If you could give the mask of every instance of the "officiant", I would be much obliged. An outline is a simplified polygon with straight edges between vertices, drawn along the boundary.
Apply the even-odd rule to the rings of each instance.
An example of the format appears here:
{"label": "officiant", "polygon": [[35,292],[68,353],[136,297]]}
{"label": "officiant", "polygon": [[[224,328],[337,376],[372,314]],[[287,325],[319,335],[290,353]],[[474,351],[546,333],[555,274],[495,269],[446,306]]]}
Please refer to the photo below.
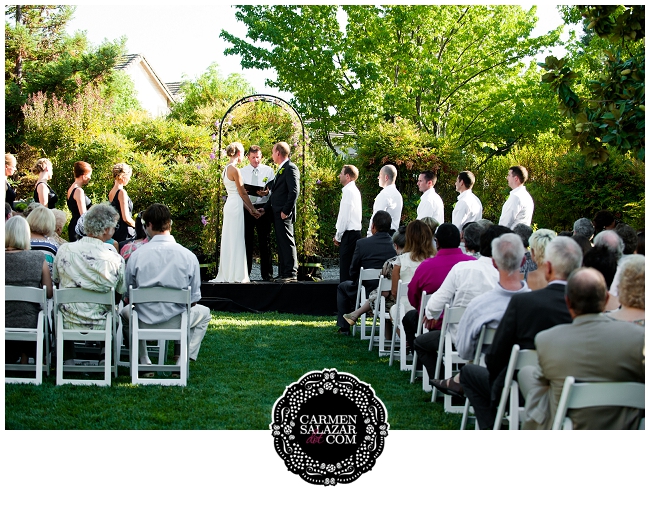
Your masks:
{"label": "officiant", "polygon": [[[270,244],[271,238],[272,215],[264,214],[257,219],[250,214],[244,214],[245,242],[249,276],[251,272],[253,259],[253,251],[255,244],[255,232],[257,232],[257,238],[259,246],[261,276],[264,281],[270,281],[273,277],[272,257]],[[262,159],[262,151],[259,145],[250,145],[247,155],[250,164],[240,170],[245,186],[248,185],[263,188],[254,191],[249,188],[248,195],[255,208],[263,207],[269,199],[269,190],[273,183],[274,173],[272,168],[261,163]]]}

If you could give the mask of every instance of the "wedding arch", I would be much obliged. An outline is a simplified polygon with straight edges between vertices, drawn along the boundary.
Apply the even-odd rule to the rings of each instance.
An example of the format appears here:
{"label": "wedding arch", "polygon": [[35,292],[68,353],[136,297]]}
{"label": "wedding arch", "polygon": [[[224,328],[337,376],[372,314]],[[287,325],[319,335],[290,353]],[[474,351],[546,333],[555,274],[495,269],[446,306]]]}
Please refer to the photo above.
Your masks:
{"label": "wedding arch", "polygon": [[[300,172],[300,184],[301,192],[298,198],[299,202],[304,206],[305,174],[305,157],[307,149],[307,142],[305,125],[301,116],[295,108],[285,100],[279,97],[268,94],[253,94],[241,98],[231,105],[224,114],[221,120],[218,124],[218,147],[216,154],[222,156],[222,141],[224,126],[228,124],[227,119],[232,112],[243,105],[258,102],[263,102],[271,104],[280,108],[294,119],[298,121],[302,138],[301,142],[302,148]],[[298,222],[298,218],[296,218],[296,247],[304,246],[304,226],[304,222]],[[221,219],[221,209],[217,207],[217,226],[215,252],[218,258],[219,252],[219,227]],[[293,153],[298,144],[297,137],[294,144],[290,144]],[[303,242],[299,243],[299,239]]]}

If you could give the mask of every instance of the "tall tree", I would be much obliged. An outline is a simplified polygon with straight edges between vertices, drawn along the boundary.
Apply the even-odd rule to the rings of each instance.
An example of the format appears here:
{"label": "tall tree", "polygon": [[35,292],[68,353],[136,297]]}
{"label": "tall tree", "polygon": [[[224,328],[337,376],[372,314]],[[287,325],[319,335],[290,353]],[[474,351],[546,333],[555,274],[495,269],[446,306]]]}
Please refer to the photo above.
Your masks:
{"label": "tall tree", "polygon": [[522,59],[535,55],[542,47],[554,45],[559,39],[559,29],[541,37],[529,37],[536,21],[534,8],[527,12],[518,6],[445,6],[417,5],[379,6],[357,5],[335,6],[310,5],[306,6],[238,6],[236,17],[248,26],[247,41],[222,31],[220,36],[233,45],[225,53],[240,55],[243,68],[275,69],[278,77],[267,81],[269,85],[293,93],[297,109],[326,137],[329,131],[362,131],[379,119],[407,118],[434,136],[455,139],[459,145],[470,146],[490,145],[503,150],[515,140],[532,132],[533,126],[520,120],[530,114],[532,102],[549,99],[541,96],[533,78],[534,70],[526,71]]}
{"label": "tall tree", "polygon": [[542,79],[556,95],[559,103],[559,111],[569,120],[565,135],[580,150],[588,162],[595,166],[609,159],[608,146],[618,148],[625,154],[630,154],[643,161],[645,154],[645,5],[622,6],[604,5],[599,6],[580,6],[564,8],[564,19],[575,22],[584,17],[585,35],[573,49],[573,54],[562,59],[548,57],[540,66],[547,71]]}
{"label": "tall tree", "polygon": [[106,42],[96,49],[90,48],[84,33],[77,33],[72,36],[67,34],[66,27],[74,13],[74,7],[65,5],[19,5],[6,7],[5,15],[5,140],[9,148],[15,148],[22,139],[22,115],[21,108],[26,102],[29,95],[36,92],[52,93],[69,101],[90,83],[99,84],[112,78],[112,70],[116,59],[123,51],[124,41]]}

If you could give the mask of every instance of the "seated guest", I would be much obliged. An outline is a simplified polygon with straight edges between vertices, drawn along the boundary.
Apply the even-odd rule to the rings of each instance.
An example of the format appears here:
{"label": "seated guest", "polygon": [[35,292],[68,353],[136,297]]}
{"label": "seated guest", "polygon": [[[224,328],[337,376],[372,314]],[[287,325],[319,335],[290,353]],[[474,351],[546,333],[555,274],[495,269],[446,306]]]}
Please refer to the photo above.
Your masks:
{"label": "seated guest", "polygon": [[580,246],[582,250],[583,254],[583,257],[592,247],[592,246],[589,240],[584,236],[583,235],[574,233],[572,237]]}
{"label": "seated guest", "polygon": [[547,229],[537,229],[530,237],[531,258],[535,263],[538,269],[529,272],[524,279],[526,280],[528,287],[532,290],[537,290],[545,287],[547,283],[543,266],[545,259],[545,248],[556,236],[554,231]]}
{"label": "seated guest", "polygon": [[421,296],[423,291],[432,294],[438,290],[453,266],[460,262],[478,262],[475,258],[470,255],[463,254],[459,247],[460,241],[460,233],[453,223],[444,223],[436,231],[434,239],[438,249],[436,256],[428,259],[419,265],[408,285],[408,300],[413,309],[407,312],[402,320],[408,349],[412,347],[412,343],[415,337],[417,327]]}
{"label": "seated guest", "polygon": [[[85,218],[87,213],[80,216],[75,227],[75,231],[77,240],[87,235],[85,231],[84,224]],[[113,238],[105,240],[105,243],[110,249],[116,253],[119,253],[118,249],[119,245]],[[111,206],[113,205],[109,203]]]}
{"label": "seated guest", "polygon": [[637,245],[636,254],[644,255],[645,253],[645,233],[644,229],[640,229],[637,233]]}
{"label": "seated guest", "polygon": [[527,293],[515,295],[511,299],[498,327],[490,350],[485,359],[487,367],[469,364],[463,366],[460,373],[460,383],[474,410],[480,429],[493,429],[497,409],[503,387],[505,376],[513,345],[518,344],[523,349],[535,349],[534,338],[537,333],[558,324],[570,323],[571,319],[564,297],[566,280],[572,271],[580,267],[582,260],[582,253],[580,248],[571,237],[555,237],[546,248],[543,266],[548,283],[547,287]]}
{"label": "seated guest", "polygon": [[[403,285],[407,285],[412,279],[415,272],[422,262],[436,255],[437,251],[431,243],[431,237],[432,233],[429,227],[423,222],[419,220],[414,220],[408,224],[406,231],[406,241],[404,252],[398,256],[394,264],[394,269],[392,275],[392,281],[391,296],[394,302],[397,292],[398,283],[400,279]],[[413,309],[406,297],[401,304],[402,308],[402,314]],[[391,307],[391,318],[395,320],[393,309]]]}
{"label": "seated guest", "polygon": [[[21,286],[39,288],[46,286],[47,297],[51,298],[53,294],[53,289],[50,271],[42,251],[31,251],[30,246],[30,229],[27,221],[21,216],[13,216],[5,224],[5,285]],[[37,304],[29,303],[5,301],[5,323],[6,327],[33,328],[37,327],[37,318],[40,308]],[[5,359],[7,363],[14,363],[20,356],[20,363],[27,364],[29,357],[35,357],[35,347],[32,342],[16,341],[5,341]]]}
{"label": "seated guest", "polygon": [[54,233],[51,237],[56,243],[59,246],[67,242],[61,236],[63,229],[67,221],[67,216],[65,212],[59,209],[53,209],[51,210],[55,217],[55,229]]}
{"label": "seated guest", "polygon": [[43,206],[39,206],[30,213],[27,218],[31,233],[30,245],[32,250],[42,251],[45,255],[46,260],[51,274],[56,255],[59,247],[52,237],[56,226],[56,222],[54,214],[51,210]]}
{"label": "seated guest", "polygon": [[120,250],[120,254],[126,262],[132,253],[138,248],[147,243],[148,243],[149,239],[145,231],[142,218],[143,212],[141,212],[135,216],[135,239],[124,244]]}
{"label": "seated guest", "polygon": [[620,272],[623,264],[627,258],[636,252],[638,240],[636,232],[633,228],[628,225],[623,223],[616,224],[615,232],[619,235],[623,243],[623,255],[618,259],[617,272],[611,285],[609,288],[609,293],[613,296],[618,296],[618,286],[620,278]]}
{"label": "seated guest", "polygon": [[[142,215],[145,225],[145,229],[150,241],[132,253],[126,266],[126,287],[140,288],[161,287],[176,289],[186,289],[191,287],[191,308],[188,320],[190,328],[189,349],[189,360],[196,360],[211,317],[209,308],[197,303],[201,298],[201,282],[198,258],[190,251],[177,243],[171,233],[172,218],[169,208],[162,204],[152,204]],[[183,305],[172,303],[143,303],[136,306],[139,321],[148,328],[163,329],[168,328],[175,329],[181,326],[181,314],[186,309]],[[147,354],[146,342],[140,341],[140,364],[152,364]],[[120,314],[125,322],[124,331],[127,336],[131,307],[126,306]],[[174,358],[177,362],[180,354],[180,344],[176,343]]]}
{"label": "seated guest", "polygon": [[[481,259],[461,262],[452,267],[438,290],[432,294],[427,304],[425,312],[428,320],[427,328],[430,331],[414,338],[414,348],[430,376],[434,375],[441,336],[442,314],[447,303],[451,307],[467,307],[471,300],[478,296],[495,288],[499,279],[498,270],[494,267],[492,257],[492,241],[506,233],[513,233],[509,228],[499,225],[492,225],[481,235]],[[456,340],[457,324],[449,326],[449,333],[454,344]],[[429,371],[433,366],[434,372]]]}
{"label": "seated guest", "polygon": [[459,246],[463,252],[476,258],[480,258],[480,236],[484,229],[478,222],[467,222],[463,227],[461,231],[461,245]]}
{"label": "seated guest", "polygon": [[9,203],[6,202],[5,205],[5,222],[10,218],[12,217],[12,209]]}
{"label": "seated guest", "polygon": [[[492,241],[492,257],[499,273],[499,280],[495,288],[476,297],[469,304],[458,325],[458,332],[456,338],[456,348],[460,357],[471,361],[474,357],[481,330],[484,325],[492,329],[497,328],[512,296],[521,293],[530,292],[525,281],[521,280],[519,272],[525,251],[518,235],[513,233],[500,236]],[[432,385],[444,393],[452,395],[462,395],[463,391],[459,381],[459,375],[446,380],[431,380]],[[435,374],[435,365],[426,367],[429,374]]]}
{"label": "seated guest", "polygon": [[[590,250],[583,258],[583,266],[593,268],[597,270],[602,274],[609,289],[614,279],[617,268],[617,261],[615,253],[610,250],[606,245],[597,245]],[[617,308],[619,304],[616,304],[613,309]]]}
{"label": "seated guest", "polygon": [[[124,260],[105,243],[112,238],[119,214],[107,201],[93,206],[84,216],[83,227],[86,235],[75,242],[66,243],[60,247],[55,261],[53,278],[60,288],[77,288],[104,293],[113,287],[117,302],[125,292],[124,267]],[[103,329],[110,306],[92,303],[70,303],[61,308],[65,329]],[[71,342],[66,342],[65,359],[72,362]]]}
{"label": "seated guest", "polygon": [[[386,279],[392,279],[393,266],[398,257],[403,253],[406,242],[406,225],[401,225],[392,237],[393,245],[398,255],[387,260],[384,264],[380,272]],[[348,314],[343,315],[345,319],[350,325],[354,325],[362,315],[376,309],[376,303],[378,295],[377,289],[373,289],[370,293],[367,300],[356,310]],[[387,305],[391,295],[391,291],[385,291],[381,294],[387,299]]]}
{"label": "seated guest", "polygon": [[533,231],[531,227],[523,223],[518,223],[513,226],[513,232],[520,236],[525,249],[525,260],[520,269],[522,279],[526,280],[529,272],[537,270],[537,264],[532,258],[529,248],[529,241]]}
{"label": "seated guest", "polygon": [[591,221],[587,218],[582,217],[575,221],[573,227],[573,236],[580,235],[584,236],[590,242],[594,234],[594,227]]}
{"label": "seated guest", "polygon": [[619,286],[619,300],[621,307],[614,311],[608,313],[608,317],[618,320],[632,322],[639,325],[644,326],[645,322],[645,303],[644,299],[645,295],[645,258],[641,255],[631,255],[623,265]]}
{"label": "seated guest", "polygon": [[[630,323],[612,320],[603,314],[607,297],[607,289],[603,276],[592,268],[580,268],[570,275],[566,287],[566,300],[573,322],[556,326],[536,334],[535,341],[538,357],[538,366],[524,367],[519,373],[518,379],[522,392],[526,397],[526,418],[524,428],[551,429],[566,376],[572,376],[581,382],[626,382],[645,382],[644,350],[644,329]],[[599,406],[569,411],[568,416],[572,419],[574,429],[638,429],[642,414],[640,410],[623,407],[607,407]]]}
{"label": "seated guest", "polygon": [[602,211],[597,212],[592,221],[594,228],[594,232],[596,235],[603,231],[608,230],[613,230],[616,225],[616,220],[613,214],[609,211],[605,210],[600,210]]}
{"label": "seated guest", "polygon": [[593,244],[594,247],[601,246],[605,246],[615,254],[617,261],[623,256],[624,246],[623,240],[621,238],[615,231],[610,229],[611,230],[605,230],[601,232],[594,237]]}
{"label": "seated guest", "polygon": [[[356,243],[349,274],[352,279],[339,283],[337,290],[337,308],[338,312],[337,319],[338,333],[344,335],[350,335],[350,323],[342,316],[355,306],[360,269],[380,269],[386,261],[396,255],[389,232],[392,219],[388,211],[377,211],[373,217],[371,227],[372,236],[360,239]],[[378,279],[364,284],[367,294],[378,286]]]}

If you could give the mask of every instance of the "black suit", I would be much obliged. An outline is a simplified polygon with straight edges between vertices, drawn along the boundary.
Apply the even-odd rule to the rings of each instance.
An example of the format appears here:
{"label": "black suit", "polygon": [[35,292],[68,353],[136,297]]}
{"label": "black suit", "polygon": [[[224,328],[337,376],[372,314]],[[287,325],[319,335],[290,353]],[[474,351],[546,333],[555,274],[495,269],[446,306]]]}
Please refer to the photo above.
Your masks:
{"label": "black suit", "polygon": [[535,349],[534,339],[537,334],[554,326],[572,322],[564,297],[565,284],[553,284],[541,289],[527,293],[514,295],[511,299],[497,330],[490,351],[486,356],[486,368],[476,365],[465,365],[461,371],[460,382],[474,409],[481,429],[492,428],[504,383],[505,375],[513,345],[518,344],[523,349]]}
{"label": "black suit", "polygon": [[[279,277],[284,278],[296,277],[298,266],[293,224],[296,217],[296,203],[299,192],[299,171],[296,165],[288,160],[277,170],[270,198],[264,208],[266,214],[273,213],[273,218],[278,248]],[[285,220],[281,218],[281,212],[288,216]]]}
{"label": "black suit", "polygon": [[[386,260],[396,255],[391,236],[386,232],[377,232],[372,236],[358,240],[356,244],[350,267],[350,280],[342,282],[338,285],[337,294],[337,309],[338,313],[337,324],[343,331],[349,330],[349,325],[342,315],[353,311],[358,285],[358,280],[361,268],[368,269],[381,269]],[[378,285],[378,279],[364,284],[367,293]]]}

